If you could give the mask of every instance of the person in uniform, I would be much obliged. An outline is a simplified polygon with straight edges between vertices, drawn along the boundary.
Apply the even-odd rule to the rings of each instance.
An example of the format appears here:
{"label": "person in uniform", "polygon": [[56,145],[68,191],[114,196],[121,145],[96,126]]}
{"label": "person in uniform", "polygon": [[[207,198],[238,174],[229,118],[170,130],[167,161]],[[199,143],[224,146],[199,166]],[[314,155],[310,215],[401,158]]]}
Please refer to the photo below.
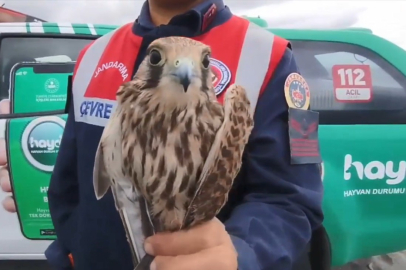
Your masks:
{"label": "person in uniform", "polygon": [[[146,239],[145,250],[156,257],[150,269],[159,270],[208,269],[217,270],[291,270],[300,256],[305,253],[313,231],[321,225],[323,220],[322,207],[323,188],[318,165],[321,161],[317,137],[318,114],[310,110],[310,94],[308,85],[298,70],[289,42],[233,14],[222,0],[150,0],[145,2],[136,21],[100,38],[85,48],[79,56],[75,70],[73,82],[73,98],[61,144],[48,192],[50,210],[58,239],[47,251],[48,257],[53,257],[57,249],[67,255],[72,254],[75,270],[133,270],[133,262],[123,226],[110,192],[99,201],[95,198],[92,179],[95,153],[105,124],[112,112],[115,102],[115,94],[120,84],[131,79],[146,54],[146,49],[151,42],[161,37],[182,36],[201,41],[212,47],[211,63],[214,76],[213,81],[218,99],[221,103],[227,87],[249,73],[255,89],[250,88],[251,103],[255,105],[254,128],[244,154],[242,168],[235,181],[227,203],[216,219],[190,230],[156,235]],[[92,106],[102,110],[91,110]]]}

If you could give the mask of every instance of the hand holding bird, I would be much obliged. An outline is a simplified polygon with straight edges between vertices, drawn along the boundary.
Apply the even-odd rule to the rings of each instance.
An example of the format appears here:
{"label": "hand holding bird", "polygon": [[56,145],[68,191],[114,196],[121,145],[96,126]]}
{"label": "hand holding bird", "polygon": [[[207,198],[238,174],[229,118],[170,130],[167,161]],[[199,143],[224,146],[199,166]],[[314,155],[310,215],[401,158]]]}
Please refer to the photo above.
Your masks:
{"label": "hand holding bird", "polygon": [[145,240],[145,249],[148,254],[156,256],[154,261],[151,265],[151,270],[208,270],[237,270],[237,255],[230,237],[226,231],[224,225],[217,219],[215,218],[207,222],[189,229],[170,233],[159,233]]}

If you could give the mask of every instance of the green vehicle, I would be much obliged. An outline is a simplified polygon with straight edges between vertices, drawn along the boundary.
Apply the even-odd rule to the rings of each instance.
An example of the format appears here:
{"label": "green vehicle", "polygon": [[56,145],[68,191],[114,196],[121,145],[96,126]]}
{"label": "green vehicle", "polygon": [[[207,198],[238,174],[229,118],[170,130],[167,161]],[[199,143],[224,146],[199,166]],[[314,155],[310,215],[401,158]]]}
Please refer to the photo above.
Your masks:
{"label": "green vehicle", "polygon": [[[406,235],[406,210],[402,206],[406,204],[406,156],[402,155],[406,150],[404,142],[406,138],[406,51],[392,43],[375,35],[368,29],[353,28],[337,30],[301,30],[269,29],[274,33],[291,41],[297,64],[311,89],[311,109],[320,112],[319,136],[323,162],[320,167],[325,189],[324,205],[325,219],[324,225],[331,246],[333,266],[339,266],[358,259],[405,250],[406,244],[402,236]],[[0,240],[15,235],[12,254],[21,254],[18,259],[34,258],[36,254],[42,254],[50,240],[54,238],[51,221],[46,214],[38,224],[29,214],[36,209],[47,212],[43,191],[47,189],[58,147],[58,139],[64,128],[64,106],[66,98],[66,88],[79,52],[85,45],[100,36],[116,28],[115,26],[38,23],[8,24],[4,31],[0,23],[0,67],[2,78],[0,86],[0,97],[13,99],[11,106],[12,113],[0,115],[1,127],[6,129],[9,163],[20,222],[20,227],[5,226],[0,232]],[[30,105],[30,98],[34,104],[39,100],[35,91],[42,92],[45,88],[27,87],[27,83],[19,84],[16,73],[43,69],[51,75],[40,78],[46,81],[59,72],[62,82],[57,86],[64,91],[57,100],[59,105],[49,102],[42,106]],[[29,135],[38,124],[54,124],[55,129],[42,141],[46,147],[51,141],[52,151],[42,160],[34,155],[41,146],[41,141],[36,141],[29,159],[26,154],[29,142],[20,139]],[[5,258],[10,251],[10,245],[0,244],[0,259]],[[261,19],[249,18],[263,27],[268,27]],[[8,222],[0,211],[0,225]],[[40,167],[32,163],[33,158],[46,166]],[[40,76],[36,75],[31,80],[34,87]],[[26,183],[28,173],[36,182]],[[21,233],[27,238],[42,241],[30,241],[21,238]],[[50,88],[55,89],[55,83]]]}

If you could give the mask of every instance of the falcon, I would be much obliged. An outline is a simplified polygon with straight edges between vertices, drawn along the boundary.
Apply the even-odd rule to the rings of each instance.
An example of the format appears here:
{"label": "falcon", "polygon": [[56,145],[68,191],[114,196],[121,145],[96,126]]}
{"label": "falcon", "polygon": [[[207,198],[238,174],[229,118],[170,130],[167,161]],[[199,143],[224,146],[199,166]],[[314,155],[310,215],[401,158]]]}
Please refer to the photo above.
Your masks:
{"label": "falcon", "polygon": [[186,229],[214,218],[225,204],[234,179],[239,171],[242,163],[242,155],[253,127],[253,113],[244,87],[233,84],[226,90],[223,105],[217,101],[212,81],[213,75],[210,65],[211,48],[202,43],[191,39],[180,37],[169,37],[156,40],[149,45],[146,55],[133,79],[120,87],[117,92],[117,105],[103,132],[96,154],[93,181],[96,198],[101,199],[111,187],[117,209],[120,214],[127,235],[136,269],[147,269],[153,257],[145,254],[143,244],[144,238],[159,232]]}

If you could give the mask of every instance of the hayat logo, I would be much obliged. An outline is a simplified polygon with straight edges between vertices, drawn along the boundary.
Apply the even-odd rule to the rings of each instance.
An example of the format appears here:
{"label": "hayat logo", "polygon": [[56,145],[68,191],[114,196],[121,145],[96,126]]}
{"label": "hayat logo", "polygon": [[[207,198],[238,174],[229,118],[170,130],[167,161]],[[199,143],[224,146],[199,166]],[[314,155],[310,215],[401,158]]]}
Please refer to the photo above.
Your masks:
{"label": "hayat logo", "polygon": [[401,161],[395,165],[393,161],[389,161],[385,163],[385,164],[379,161],[372,161],[366,164],[364,164],[358,161],[353,161],[353,155],[347,154],[344,161],[344,179],[349,181],[352,177],[352,173],[348,171],[353,167],[354,167],[358,177],[361,181],[365,178],[369,180],[386,180],[387,185],[396,185],[401,183],[405,179],[406,173],[406,161]]}
{"label": "hayat logo", "polygon": [[126,66],[122,63],[117,61],[113,62],[114,61],[106,63],[105,63],[98,67],[96,71],[95,70],[94,78],[96,78],[99,74],[100,73],[104,71],[112,68],[117,69],[120,73],[124,82],[127,77],[128,77],[128,70]]}
{"label": "hayat logo", "polygon": [[21,144],[23,152],[28,162],[34,167],[42,171],[48,172],[52,172],[58,153],[65,125],[65,121],[61,118],[56,116],[46,116],[37,118],[30,122],[24,130],[22,135]]}

